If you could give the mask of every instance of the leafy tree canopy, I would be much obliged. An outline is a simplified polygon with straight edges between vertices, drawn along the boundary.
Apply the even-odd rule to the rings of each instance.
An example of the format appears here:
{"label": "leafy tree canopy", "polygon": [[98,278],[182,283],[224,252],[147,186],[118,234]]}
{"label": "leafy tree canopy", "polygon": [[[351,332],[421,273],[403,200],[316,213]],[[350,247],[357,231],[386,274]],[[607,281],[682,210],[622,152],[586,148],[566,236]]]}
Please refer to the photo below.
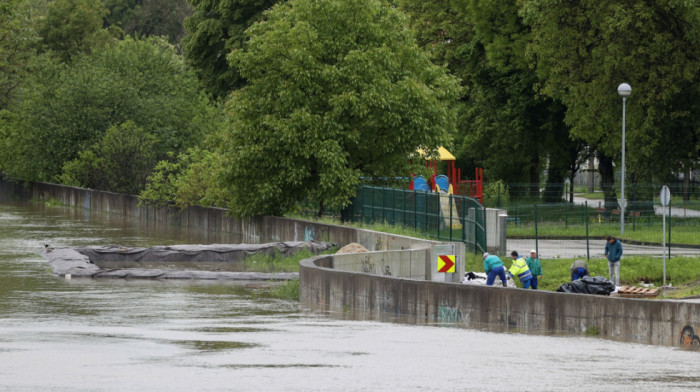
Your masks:
{"label": "leafy tree canopy", "polygon": [[15,177],[29,180],[56,181],[65,162],[75,159],[81,151],[88,149],[103,138],[108,128],[131,120],[141,130],[156,137],[156,159],[164,159],[168,152],[178,153],[200,142],[203,133],[211,131],[213,109],[198,88],[196,77],[185,69],[184,63],[176,54],[173,48],[162,39],[135,40],[128,38],[113,46],[102,48],[92,54],[79,56],[70,64],[47,63],[36,76],[34,83],[9,129],[6,142],[8,150],[0,152],[0,162],[4,171]]}
{"label": "leafy tree canopy", "polygon": [[0,110],[8,108],[13,100],[18,89],[27,75],[36,52],[36,45],[39,38],[30,20],[31,7],[27,0],[7,0],[0,3]]}
{"label": "leafy tree canopy", "polygon": [[235,215],[279,214],[289,211],[300,201],[310,197],[322,206],[342,207],[347,204],[362,176],[405,176],[421,167],[420,159],[409,160],[418,146],[433,150],[448,141],[447,135],[455,129],[454,102],[458,94],[458,80],[448,76],[443,68],[433,65],[426,54],[417,48],[413,34],[406,26],[407,21],[401,12],[378,0],[293,0],[276,6],[265,14],[265,19],[250,28],[247,50],[235,50],[229,58],[250,84],[232,94],[227,106],[231,124],[222,147],[225,171],[224,184],[231,194],[230,208]]}
{"label": "leafy tree canopy", "polygon": [[130,120],[123,124],[110,127],[101,140],[90,148],[80,152],[77,158],[65,164],[60,180],[64,184],[128,194],[136,194],[145,187],[147,179],[154,167],[157,153],[157,139],[152,135],[143,131]]}
{"label": "leafy tree canopy", "polygon": [[39,23],[39,34],[42,39],[43,46],[49,51],[57,56],[60,60],[65,62],[69,61],[80,53],[88,53],[94,49],[103,46],[114,39],[109,31],[103,28],[104,18],[108,11],[100,1],[88,0],[55,0],[48,4],[47,15]]}
{"label": "leafy tree canopy", "polygon": [[244,32],[251,24],[259,20],[263,11],[269,8],[280,0],[190,0],[195,13],[184,21],[187,33],[183,40],[185,57],[194,68],[205,89],[215,98],[226,97],[233,89],[241,87],[244,83],[235,65],[229,64],[226,58],[227,54],[233,50],[243,48],[246,40]]}
{"label": "leafy tree canopy", "polygon": [[[477,0],[457,0],[434,2],[411,0],[401,0],[400,4],[411,16],[422,45],[432,53],[435,62],[445,64],[456,75],[460,77],[465,88],[460,107],[459,132],[455,135],[457,163],[468,173],[476,166],[485,167],[488,180],[502,179],[511,182],[539,182],[539,175],[546,163],[560,162],[548,158],[561,157],[559,149],[569,144],[568,129],[562,124],[563,108],[546,97],[538,97],[534,88],[539,82],[536,74],[529,66],[525,53],[530,37],[530,30],[519,16],[516,0],[485,2]],[[561,165],[566,166],[566,160]]]}
{"label": "leafy tree canopy", "polygon": [[602,2],[590,0],[566,1],[542,0],[522,0],[521,15],[532,28],[533,36],[530,49],[542,83],[541,92],[566,104],[566,121],[571,128],[571,133],[602,149],[607,155],[618,156],[621,149],[621,100],[615,89],[622,82],[628,82],[634,91],[627,101],[627,135],[628,167],[648,180],[656,173],[671,169],[676,165],[698,161],[698,134],[700,70],[700,10],[696,2],[679,0]]}
{"label": "leafy tree canopy", "polygon": [[135,37],[165,36],[170,43],[177,46],[186,33],[184,26],[184,19],[192,14],[192,9],[187,0],[102,0],[109,12],[105,19],[106,25],[119,27],[128,35]]}

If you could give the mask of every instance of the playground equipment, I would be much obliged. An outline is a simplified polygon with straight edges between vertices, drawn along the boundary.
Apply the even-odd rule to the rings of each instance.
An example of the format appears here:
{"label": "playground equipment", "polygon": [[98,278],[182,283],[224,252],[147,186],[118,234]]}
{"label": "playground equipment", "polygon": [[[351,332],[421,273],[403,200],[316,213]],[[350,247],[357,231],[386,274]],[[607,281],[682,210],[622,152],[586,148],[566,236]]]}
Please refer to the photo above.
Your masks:
{"label": "playground equipment", "polygon": [[[426,159],[426,166],[431,172],[431,178],[427,181],[421,176],[416,177],[409,186],[409,189],[416,190],[436,190],[437,185],[441,191],[450,194],[454,194],[468,196],[478,200],[483,206],[483,168],[475,168],[475,180],[462,180],[461,174],[461,170],[455,167],[456,158],[448,150],[443,147],[438,147],[438,160],[430,159]],[[438,175],[438,161],[447,161],[447,175]],[[422,157],[427,158],[427,153],[422,149],[416,150]],[[441,176],[446,179],[446,183],[439,184],[435,181]],[[420,177],[420,181],[416,182]]]}
{"label": "playground equipment", "polygon": [[[437,173],[438,162],[434,159],[426,159],[426,167],[432,171],[430,180],[426,180],[423,176],[418,176],[412,179],[408,189],[422,191],[433,191],[440,194],[439,202],[440,206],[441,226],[459,230],[463,228],[458,218],[460,215],[456,205],[452,200],[451,195],[455,194],[468,196],[478,200],[483,206],[483,169],[478,167],[475,171],[475,180],[461,180],[461,169],[456,169],[455,164],[456,158],[448,150],[443,147],[438,147],[438,160],[447,162],[447,175]],[[423,149],[416,150],[422,157],[426,158],[427,154]]]}

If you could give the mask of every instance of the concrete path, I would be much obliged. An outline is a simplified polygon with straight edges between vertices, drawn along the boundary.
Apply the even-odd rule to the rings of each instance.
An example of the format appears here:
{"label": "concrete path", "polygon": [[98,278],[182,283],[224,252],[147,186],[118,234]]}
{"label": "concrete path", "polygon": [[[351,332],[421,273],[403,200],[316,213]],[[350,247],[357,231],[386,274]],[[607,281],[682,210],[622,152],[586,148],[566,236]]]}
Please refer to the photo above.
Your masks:
{"label": "concrete path", "polygon": [[[587,253],[586,240],[565,240],[539,239],[537,246],[540,258],[583,258],[587,257]],[[623,256],[638,255],[647,255],[662,258],[664,249],[660,246],[630,245],[622,241],[623,249]],[[514,250],[525,256],[529,255],[530,250],[536,248],[535,239],[507,239],[507,254]],[[590,258],[604,258],[605,240],[601,239],[590,239]],[[671,248],[671,257],[676,256],[681,256],[700,257],[700,248],[683,248],[675,246]],[[668,248],[666,248],[666,253],[668,256]]]}
{"label": "concrete path", "polygon": [[[675,207],[670,207],[670,216],[674,217],[685,218],[700,218],[700,211],[691,209]],[[589,199],[582,197],[574,195],[574,204],[584,205],[588,201],[588,206],[594,208],[603,207],[604,201],[600,199]],[[655,215],[661,216],[663,212],[663,207],[660,205],[654,205]],[[620,201],[618,199],[618,204]],[[668,209],[667,212],[668,215]]]}

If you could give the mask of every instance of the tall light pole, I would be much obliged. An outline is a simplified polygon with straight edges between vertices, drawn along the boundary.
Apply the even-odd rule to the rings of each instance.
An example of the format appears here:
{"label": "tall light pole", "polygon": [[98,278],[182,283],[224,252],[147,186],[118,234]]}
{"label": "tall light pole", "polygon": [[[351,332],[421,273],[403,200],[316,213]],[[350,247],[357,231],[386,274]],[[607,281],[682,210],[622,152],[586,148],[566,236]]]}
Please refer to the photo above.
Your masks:
{"label": "tall light pole", "polygon": [[631,94],[632,90],[630,85],[626,83],[623,83],[618,86],[617,92],[622,98],[622,140],[621,179],[621,184],[620,227],[621,236],[624,235],[625,204],[625,106],[627,97]]}

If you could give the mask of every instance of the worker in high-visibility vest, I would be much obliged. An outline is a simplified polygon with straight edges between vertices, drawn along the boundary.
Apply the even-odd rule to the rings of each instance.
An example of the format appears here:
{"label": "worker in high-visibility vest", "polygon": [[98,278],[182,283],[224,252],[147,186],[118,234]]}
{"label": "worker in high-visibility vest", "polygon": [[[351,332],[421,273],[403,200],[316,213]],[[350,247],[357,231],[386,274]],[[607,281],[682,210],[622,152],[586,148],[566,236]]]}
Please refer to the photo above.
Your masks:
{"label": "worker in high-visibility vest", "polygon": [[521,282],[523,286],[523,288],[528,289],[530,286],[532,275],[527,264],[526,260],[518,255],[517,251],[512,251],[511,256],[513,259],[513,263],[507,273],[513,277],[517,276]]}

